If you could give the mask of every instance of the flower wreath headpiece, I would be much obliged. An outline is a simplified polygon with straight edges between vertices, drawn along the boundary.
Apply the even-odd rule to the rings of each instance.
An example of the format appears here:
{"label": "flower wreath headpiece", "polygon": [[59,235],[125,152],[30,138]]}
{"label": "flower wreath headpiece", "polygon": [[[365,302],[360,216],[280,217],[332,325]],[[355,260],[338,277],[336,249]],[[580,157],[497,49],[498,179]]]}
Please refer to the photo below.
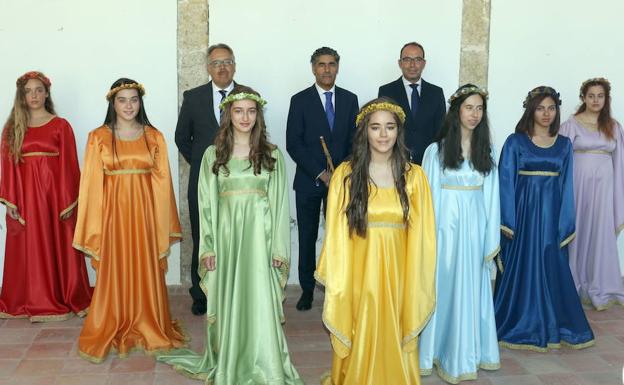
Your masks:
{"label": "flower wreath headpiece", "polygon": [[592,78],[587,80],[583,82],[580,88],[579,98],[583,98],[583,92],[582,94],[583,88],[585,88],[588,84],[593,83],[598,83],[601,85],[606,86],[607,90],[605,91],[610,91],[611,89],[611,85],[607,78],[601,77],[595,77],[597,78]]}
{"label": "flower wreath headpiece", "polygon": [[144,96],[146,94],[145,89],[143,85],[139,83],[125,83],[111,89],[106,95],[106,99],[107,101],[111,101],[111,100],[116,93],[124,89],[135,89],[139,92],[140,96]]}
{"label": "flower wreath headpiece", "polygon": [[365,108],[360,111],[356,118],[356,126],[359,126],[360,122],[368,115],[374,112],[382,110],[388,111],[392,112],[396,114],[400,120],[402,124],[404,124],[406,116],[402,108],[394,103],[384,102],[378,103],[373,103],[369,105]]}
{"label": "flower wreath headpiece", "polygon": [[43,82],[45,86],[49,89],[51,86],[51,82],[42,72],[36,71],[29,71],[24,74],[17,79],[16,84],[18,86],[22,83],[26,83],[28,80],[33,79],[37,79]]}
{"label": "flower wreath headpiece", "polygon": [[233,102],[247,99],[252,100],[259,104],[263,108],[268,102],[257,95],[252,93],[240,92],[241,93],[231,94],[223,99],[219,106],[220,109],[224,109],[226,105]]}
{"label": "flower wreath headpiece", "polygon": [[459,89],[448,99],[448,103],[451,104],[455,100],[463,95],[475,93],[480,95],[485,99],[489,98],[488,97],[488,92],[486,89],[475,86],[469,86],[471,87],[466,87]]}
{"label": "flower wreath headpiece", "polygon": [[553,88],[548,86],[541,86],[535,88],[529,92],[527,96],[523,102],[523,108],[526,108],[530,100],[535,97],[541,95],[545,95],[553,97],[557,105],[561,105],[562,103],[560,98],[560,94]]}

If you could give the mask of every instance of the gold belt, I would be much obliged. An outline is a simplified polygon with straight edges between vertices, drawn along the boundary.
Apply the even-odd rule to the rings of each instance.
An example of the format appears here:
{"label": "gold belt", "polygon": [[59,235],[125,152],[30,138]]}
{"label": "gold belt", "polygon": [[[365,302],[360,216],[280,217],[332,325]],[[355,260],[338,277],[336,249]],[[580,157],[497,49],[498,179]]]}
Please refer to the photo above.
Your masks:
{"label": "gold belt", "polygon": [[242,189],[240,190],[236,190],[224,191],[219,193],[219,196],[223,197],[230,196],[238,195],[253,194],[257,194],[261,196],[266,196],[266,191],[265,191],[261,189]]}
{"label": "gold belt", "polygon": [[147,174],[151,173],[151,169],[128,169],[110,170],[104,169],[104,174],[107,175],[122,175],[143,174]]}
{"label": "gold belt", "polygon": [[368,228],[405,228],[405,223],[385,222],[368,222]]}
{"label": "gold belt", "polygon": [[559,172],[545,171],[535,171],[519,170],[518,173],[519,175],[536,176],[560,176]]}
{"label": "gold belt", "polygon": [[594,154],[611,155],[611,152],[604,150],[574,150],[575,153],[583,153]]}
{"label": "gold belt", "polygon": [[59,152],[27,152],[22,154],[23,157],[45,156],[49,156],[50,157],[55,156],[59,156]]}
{"label": "gold belt", "polygon": [[467,191],[480,190],[482,189],[482,185],[471,185],[467,186],[455,185],[442,184],[441,188],[443,189],[452,190],[460,190]]}

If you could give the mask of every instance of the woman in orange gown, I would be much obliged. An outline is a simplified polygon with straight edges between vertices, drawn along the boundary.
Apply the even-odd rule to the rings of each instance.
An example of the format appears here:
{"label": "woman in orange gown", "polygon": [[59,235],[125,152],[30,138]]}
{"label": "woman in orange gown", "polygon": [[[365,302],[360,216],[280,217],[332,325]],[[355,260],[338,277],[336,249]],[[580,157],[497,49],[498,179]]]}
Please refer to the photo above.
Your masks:
{"label": "woman in orange gown", "polygon": [[41,72],[31,71],[18,78],[14,106],[4,128],[2,137],[0,199],[7,209],[6,223],[7,229],[2,290],[0,297],[0,318],[28,318],[32,321],[58,321],[67,319],[76,314],[81,316],[85,314],[91,300],[91,292],[83,256],[71,246],[76,217],[74,213],[77,200],[80,175],[73,132],[71,126],[66,120],[56,116],[50,94],[51,81]]}
{"label": "woman in orange gown", "polygon": [[182,238],[171,178],[166,146],[163,135],[149,123],[143,104],[144,87],[132,79],[121,78],[113,84],[107,98],[109,105],[104,125],[92,131],[89,135],[80,187],[78,210],[78,221],[74,238],[74,247],[88,254],[97,273],[96,285],[92,303],[79,338],[79,354],[84,358],[95,363],[104,361],[112,348],[121,357],[138,348],[148,353],[184,346],[185,338],[177,323],[171,320],[165,281],[165,274],[170,245]]}

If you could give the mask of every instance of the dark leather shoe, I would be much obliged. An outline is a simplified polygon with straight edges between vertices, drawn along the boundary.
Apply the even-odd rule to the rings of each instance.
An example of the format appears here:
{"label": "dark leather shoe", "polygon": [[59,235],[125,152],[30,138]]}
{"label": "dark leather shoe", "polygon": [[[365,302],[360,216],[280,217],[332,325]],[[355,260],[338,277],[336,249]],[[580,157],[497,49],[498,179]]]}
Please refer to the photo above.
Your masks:
{"label": "dark leather shoe", "polygon": [[199,301],[195,300],[192,305],[191,310],[192,314],[197,315],[202,315],[206,314],[207,308],[206,302],[202,301]]}
{"label": "dark leather shoe", "polygon": [[313,291],[304,291],[301,296],[296,305],[296,309],[300,311],[305,311],[310,310],[312,306],[313,296]]}

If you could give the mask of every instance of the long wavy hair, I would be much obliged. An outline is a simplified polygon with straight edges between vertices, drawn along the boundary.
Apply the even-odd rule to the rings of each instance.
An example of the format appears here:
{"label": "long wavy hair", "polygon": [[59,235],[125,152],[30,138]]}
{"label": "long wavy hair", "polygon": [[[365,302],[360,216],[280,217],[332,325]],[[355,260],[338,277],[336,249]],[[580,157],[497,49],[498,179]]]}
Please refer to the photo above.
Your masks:
{"label": "long wavy hair", "polygon": [[[492,145],[487,113],[487,101],[485,97],[476,91],[461,95],[451,101],[449,109],[444,119],[436,140],[438,144],[438,155],[441,163],[444,169],[459,169],[464,159],[462,154],[461,139],[461,133],[460,110],[461,106],[467,98],[473,95],[479,95],[483,102],[483,115],[479,124],[475,127],[471,138],[470,161],[474,169],[485,175],[489,174],[494,165],[494,160],[491,155],[491,149]],[[466,88],[477,88],[472,84],[465,84],[458,89],[456,93]]]}
{"label": "long wavy hair", "polygon": [[[117,114],[114,107],[114,103],[116,95],[119,91],[110,96],[106,115],[103,123],[112,130],[112,141],[113,155],[114,159],[118,159],[116,148]],[[135,119],[136,122],[142,125],[142,127],[149,126],[154,129],[147,116],[144,105],[142,92],[137,89],[137,94],[139,98],[139,111]],[[125,84],[140,84],[136,81],[128,78],[120,78],[111,85],[110,90]],[[150,149],[146,136],[143,134],[144,141],[149,153]]]}
{"label": "long wavy hair", "polygon": [[549,128],[549,135],[552,137],[558,133],[560,126],[560,109],[561,101],[559,93],[554,88],[546,86],[539,86],[529,92],[523,104],[525,110],[515,129],[515,133],[525,133],[531,137],[534,136],[534,116],[537,108],[543,100],[549,97],[552,98],[555,103],[556,109],[556,116]]}
{"label": "long wavy hair", "polygon": [[583,99],[586,95],[590,87],[595,86],[600,86],[603,88],[605,96],[605,103],[598,116],[598,130],[602,133],[609,139],[614,139],[615,120],[611,117],[611,98],[610,94],[611,88],[610,84],[605,78],[594,78],[596,79],[591,79],[583,83],[581,87],[579,96],[582,102],[575,114],[575,116],[580,114],[586,110],[587,106]]}
{"label": "long wavy hair", "polygon": [[[272,151],[277,147],[268,141],[268,136],[266,130],[266,125],[262,106],[256,102],[257,115],[255,123],[251,130],[250,139],[250,150],[248,156],[250,164],[254,171],[254,175],[260,175],[262,168],[268,171],[272,171],[275,166],[276,159],[272,157]],[[220,126],[219,130],[215,138],[214,144],[216,148],[216,158],[211,169],[215,175],[218,175],[220,168],[223,168],[226,175],[229,175],[229,170],[227,164],[231,158],[234,144],[234,131],[231,112],[234,102],[226,104],[222,111]],[[229,95],[244,93],[254,94],[260,97],[260,94],[249,87],[240,85],[236,85]]]}
{"label": "long wavy hair", "polygon": [[29,118],[29,112],[26,100],[26,95],[25,86],[29,79],[38,79],[44,85],[47,96],[44,103],[45,110],[51,114],[56,115],[50,91],[49,81],[42,72],[32,71],[18,78],[16,82],[16,91],[13,105],[10,114],[5,123],[2,136],[4,145],[8,151],[11,158],[17,163],[22,159],[21,149],[28,126]]}
{"label": "long wavy hair", "polygon": [[[349,159],[351,164],[351,173],[344,178],[343,184],[350,192],[346,212],[350,235],[356,234],[362,237],[366,236],[368,223],[367,212],[370,192],[377,188],[369,173],[369,166],[371,159],[371,152],[368,137],[368,128],[370,117],[376,111],[366,114],[357,127],[353,140],[352,154]],[[406,180],[405,176],[410,167],[407,149],[404,142],[403,124],[396,113],[386,110],[392,114],[397,126],[397,138],[390,157],[392,172],[395,186],[403,212],[403,221],[407,225],[409,213],[409,200],[406,190]],[[378,103],[391,103],[397,105],[394,101],[388,98],[382,97],[373,100],[364,105],[360,111],[365,110],[368,106]]]}

